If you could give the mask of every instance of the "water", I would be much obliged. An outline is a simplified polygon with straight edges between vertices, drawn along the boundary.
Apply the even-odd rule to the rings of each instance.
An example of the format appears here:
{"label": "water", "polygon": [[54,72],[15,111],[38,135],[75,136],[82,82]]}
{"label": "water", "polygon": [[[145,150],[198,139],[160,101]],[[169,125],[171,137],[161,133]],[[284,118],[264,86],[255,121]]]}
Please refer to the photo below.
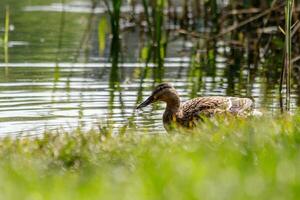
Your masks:
{"label": "water", "polygon": [[[146,108],[141,112],[136,112],[135,108],[137,104],[148,96],[154,83],[151,75],[147,76],[141,84],[140,75],[146,67],[140,56],[144,42],[137,30],[122,33],[122,40],[123,50],[120,57],[118,87],[112,88],[111,67],[109,60],[110,45],[109,26],[105,35],[104,44],[99,44],[98,31],[99,19],[109,22],[104,8],[100,7],[94,10],[98,17],[92,16],[90,3],[86,1],[67,1],[65,5],[58,1],[24,1],[10,1],[11,19],[9,41],[9,63],[3,63],[4,59],[3,47],[0,51],[0,118],[0,135],[17,135],[21,133],[32,135],[40,134],[45,131],[66,130],[73,130],[80,127],[86,130],[111,124],[115,127],[124,127],[131,123],[135,123],[139,130],[163,130],[161,119],[164,105],[158,105]],[[222,52],[226,52],[228,48],[220,40],[217,51],[221,53],[215,56],[215,63],[213,71],[209,66],[192,67],[190,53],[193,47],[193,41],[187,41],[182,38],[178,38],[169,42],[165,64],[164,81],[173,83],[180,93],[183,101],[195,96],[218,95],[251,96],[256,102],[256,107],[270,113],[279,111],[278,78],[278,73],[267,71],[261,66],[254,70],[255,76],[250,74],[253,70],[251,65],[236,62],[237,55],[229,57],[224,56]],[[292,91],[292,103],[294,110],[299,104],[299,87],[295,84]],[[3,35],[3,28],[4,16],[0,17],[0,34]],[[0,4],[0,10],[4,10],[5,1]],[[124,7],[123,11],[128,12],[131,7]],[[155,64],[149,63],[150,72]],[[136,12],[141,12],[139,6]],[[143,90],[140,96],[138,90]],[[5,71],[6,66],[8,70],[7,75]],[[87,29],[90,34],[86,35]]]}

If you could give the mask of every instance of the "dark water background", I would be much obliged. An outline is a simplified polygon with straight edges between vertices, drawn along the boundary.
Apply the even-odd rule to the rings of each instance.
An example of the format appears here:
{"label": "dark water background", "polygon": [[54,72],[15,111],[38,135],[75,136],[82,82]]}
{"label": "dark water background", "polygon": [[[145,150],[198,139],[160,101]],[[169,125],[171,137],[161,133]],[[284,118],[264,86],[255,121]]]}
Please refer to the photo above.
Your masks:
{"label": "dark water background", "polygon": [[[122,29],[127,31],[122,32],[121,37],[122,48],[120,54],[118,69],[119,79],[116,87],[112,87],[110,56],[111,40],[109,18],[102,5],[92,10],[90,1],[62,1],[39,0],[32,1],[26,0],[0,1],[0,38],[4,35],[5,6],[10,5],[9,61],[5,63],[3,46],[0,50],[0,135],[17,135],[21,133],[39,134],[46,130],[71,130],[81,127],[86,130],[92,127],[106,126],[110,124],[115,127],[122,127],[132,124],[142,130],[163,130],[161,119],[164,105],[157,105],[147,108],[142,112],[135,112],[135,105],[149,95],[155,82],[151,75],[141,79],[141,75],[145,67],[145,60],[142,55],[145,50],[145,40],[139,29],[128,22],[121,23]],[[214,48],[200,49],[197,55],[206,54],[212,57],[210,61],[205,60],[195,67],[192,52],[195,46],[195,39],[189,39],[171,33],[164,60],[164,70],[161,81],[170,82],[178,89],[183,101],[196,96],[215,95],[247,96],[254,98],[257,108],[261,109],[268,113],[276,113],[280,110],[279,101],[279,78],[280,72],[276,66],[281,57],[277,55],[258,63],[256,67],[246,62],[244,58],[245,51],[240,50],[239,46],[229,46],[227,42],[220,39],[216,41]],[[295,80],[292,89],[292,108],[296,109],[299,104],[299,84]],[[121,8],[124,13],[131,13],[131,7],[125,5]],[[142,9],[139,4],[134,12],[139,13]],[[149,63],[149,72],[153,69],[153,63]],[[9,69],[6,74],[5,68]]]}

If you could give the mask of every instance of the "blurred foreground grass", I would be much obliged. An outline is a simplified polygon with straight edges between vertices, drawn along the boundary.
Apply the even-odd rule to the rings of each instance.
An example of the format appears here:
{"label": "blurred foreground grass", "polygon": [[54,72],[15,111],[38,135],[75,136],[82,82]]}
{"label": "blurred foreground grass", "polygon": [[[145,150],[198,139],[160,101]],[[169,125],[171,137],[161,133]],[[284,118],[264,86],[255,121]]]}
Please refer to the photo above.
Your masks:
{"label": "blurred foreground grass", "polygon": [[205,123],[192,134],[182,134],[146,136],[137,136],[135,132],[127,133],[123,136],[105,138],[103,134],[96,131],[85,133],[76,132],[72,133],[49,134],[36,138],[24,138],[20,139],[6,138],[0,139],[0,199],[28,199],[32,200],[47,199],[123,199],[133,200],[152,199],[300,199],[300,115],[292,117],[283,116],[276,118],[267,117],[258,119],[217,121]]}

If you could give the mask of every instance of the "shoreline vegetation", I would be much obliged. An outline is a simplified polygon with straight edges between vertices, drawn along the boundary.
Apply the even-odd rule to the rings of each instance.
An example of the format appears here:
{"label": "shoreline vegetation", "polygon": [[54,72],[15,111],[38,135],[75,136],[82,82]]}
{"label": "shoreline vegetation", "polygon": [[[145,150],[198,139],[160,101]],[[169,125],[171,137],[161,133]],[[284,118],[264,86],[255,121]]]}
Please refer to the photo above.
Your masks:
{"label": "shoreline vegetation", "polygon": [[244,119],[214,119],[202,124],[192,133],[187,134],[181,133],[148,135],[146,130],[142,136],[133,130],[114,137],[106,131],[92,130],[88,132],[75,131],[71,133],[46,133],[38,137],[18,138],[7,137],[0,139],[0,183],[1,199],[146,199],[298,199],[300,195],[300,135],[300,114],[292,116],[265,117]]}
{"label": "shoreline vegetation", "polygon": [[[296,71],[299,59],[299,48],[296,44],[299,40],[300,24],[298,19],[300,11],[299,2],[295,0],[246,1],[240,2],[233,1],[227,2],[219,2],[215,0],[201,1],[179,1],[173,0],[163,1],[159,0],[153,1],[130,1],[131,12],[120,14],[123,1],[118,0],[110,2],[103,0],[109,13],[112,39],[110,59],[112,63],[111,77],[119,77],[117,64],[119,60],[119,53],[123,52],[122,46],[122,35],[137,29],[142,37],[140,59],[145,62],[146,68],[141,73],[141,87],[145,78],[152,78],[155,83],[161,83],[164,78],[164,60],[167,54],[169,43],[179,38],[194,43],[188,53],[191,59],[190,72],[199,71],[199,78],[205,71],[212,74],[216,74],[216,57],[220,54],[225,57],[229,55],[237,66],[227,77],[229,81],[231,73],[242,76],[241,62],[247,63],[248,76],[246,81],[247,91],[251,91],[251,87],[255,82],[255,78],[260,71],[266,75],[272,70],[272,78],[277,79],[276,83],[278,90],[278,97],[281,111],[290,112],[292,107],[291,94],[293,83],[297,82],[299,77]],[[150,73],[147,66],[151,62],[155,63],[154,69]],[[117,86],[118,78],[111,78],[110,82]],[[143,11],[139,13],[135,12],[138,5],[142,6]],[[94,6],[101,5],[101,1],[94,0]],[[219,52],[224,46],[223,55]],[[197,84],[193,90],[199,90]],[[99,34],[103,31],[99,28]],[[231,71],[229,65],[227,70]],[[117,25],[118,29],[113,28]],[[124,25],[131,24],[131,26]]]}

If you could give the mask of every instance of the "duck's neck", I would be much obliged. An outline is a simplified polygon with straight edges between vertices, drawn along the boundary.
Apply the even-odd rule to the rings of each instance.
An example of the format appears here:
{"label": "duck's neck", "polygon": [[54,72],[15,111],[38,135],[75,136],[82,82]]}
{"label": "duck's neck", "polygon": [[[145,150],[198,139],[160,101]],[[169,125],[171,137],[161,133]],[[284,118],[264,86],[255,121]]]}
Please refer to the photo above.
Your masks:
{"label": "duck's neck", "polygon": [[179,110],[180,104],[180,100],[178,96],[175,97],[170,99],[167,100],[169,101],[166,101],[167,106],[166,107],[166,111],[173,112],[171,113],[175,113]]}
{"label": "duck's neck", "polygon": [[164,113],[163,118],[164,123],[168,124],[175,120],[174,118],[176,118],[176,114],[179,112],[180,104],[180,100],[179,96],[176,94],[173,95],[167,99],[165,101],[167,105]]}

